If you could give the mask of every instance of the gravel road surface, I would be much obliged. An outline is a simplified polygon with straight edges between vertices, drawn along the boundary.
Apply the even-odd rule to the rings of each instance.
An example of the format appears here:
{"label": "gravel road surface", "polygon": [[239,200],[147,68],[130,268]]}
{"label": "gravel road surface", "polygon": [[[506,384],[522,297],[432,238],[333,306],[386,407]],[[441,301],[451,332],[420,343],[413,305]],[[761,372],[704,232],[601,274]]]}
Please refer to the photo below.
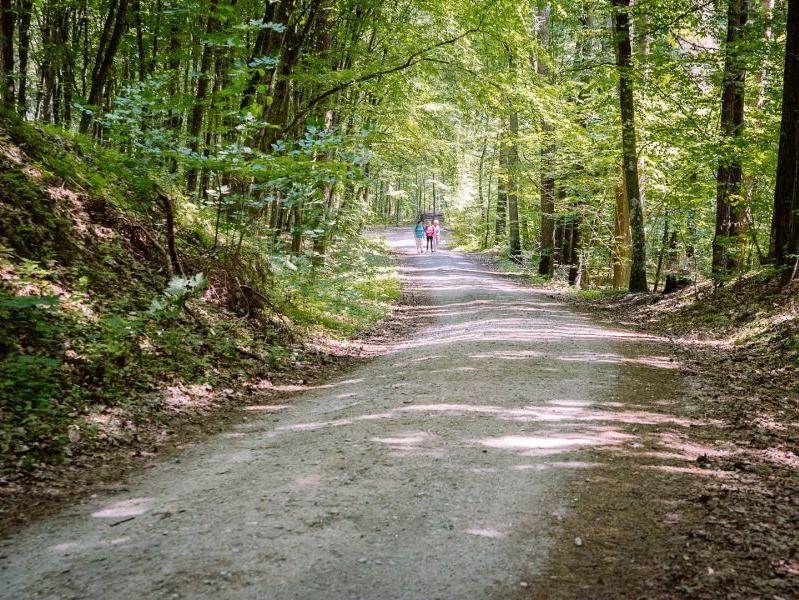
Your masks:
{"label": "gravel road surface", "polygon": [[589,467],[589,451],[623,445],[633,438],[626,423],[666,418],[642,409],[620,413],[619,397],[670,384],[669,359],[651,356],[646,338],[597,324],[514,277],[496,273],[467,256],[446,250],[417,256],[409,231],[392,231],[386,237],[403,255],[403,277],[419,303],[408,310],[423,324],[376,357],[337,380],[308,388],[281,405],[252,406],[231,430],[161,460],[130,479],[124,490],[99,496],[35,523],[0,544],[0,597],[17,600],[29,598],[70,599],[228,598],[301,599],[474,599],[522,597],[545,564],[562,517],[575,506],[570,483]]}

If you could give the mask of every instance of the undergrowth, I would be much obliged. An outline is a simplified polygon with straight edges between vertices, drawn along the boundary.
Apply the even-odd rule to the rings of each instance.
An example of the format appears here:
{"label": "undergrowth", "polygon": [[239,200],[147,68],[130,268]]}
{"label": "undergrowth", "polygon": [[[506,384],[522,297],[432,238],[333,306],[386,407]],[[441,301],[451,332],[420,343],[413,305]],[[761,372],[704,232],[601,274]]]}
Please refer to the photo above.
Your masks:
{"label": "undergrowth", "polygon": [[350,235],[333,238],[324,264],[310,256],[266,254],[255,239],[245,239],[235,261],[220,256],[210,219],[176,197],[178,225],[176,242],[186,274],[172,274],[158,239],[164,231],[152,181],[137,161],[97,146],[89,140],[39,128],[10,117],[0,116],[0,461],[6,471],[32,468],[42,462],[59,462],[89,444],[118,435],[103,426],[109,413],[127,429],[158,421],[171,410],[164,388],[172,384],[217,386],[270,373],[298,355],[298,341],[312,335],[350,336],[380,320],[399,294],[399,283],[383,245]]}

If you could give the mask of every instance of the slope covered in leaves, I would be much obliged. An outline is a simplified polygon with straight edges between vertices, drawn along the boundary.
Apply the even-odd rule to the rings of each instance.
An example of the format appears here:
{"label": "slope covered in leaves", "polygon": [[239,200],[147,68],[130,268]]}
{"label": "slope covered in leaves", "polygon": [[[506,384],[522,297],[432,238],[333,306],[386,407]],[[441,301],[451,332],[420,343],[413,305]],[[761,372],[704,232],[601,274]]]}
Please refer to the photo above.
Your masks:
{"label": "slope covered in leaves", "polygon": [[789,597],[796,586],[796,563],[799,475],[799,456],[795,445],[799,431],[799,314],[796,307],[797,283],[782,288],[772,272],[763,271],[714,290],[710,283],[673,294],[604,294],[584,293],[568,296],[598,317],[671,339],[673,349],[682,355],[686,382],[683,405],[713,424],[701,433],[702,443],[721,452],[705,452],[697,457],[695,466],[725,474],[724,479],[697,478],[675,490],[664,486],[659,494],[686,503],[679,523],[664,522],[664,534],[679,542],[666,551],[658,547],[662,559],[651,562],[651,580],[660,580],[673,598],[718,598],[720,589],[729,597]]}
{"label": "slope covered in leaves", "polygon": [[[197,413],[235,393],[235,382],[260,377],[278,378],[287,365],[309,359],[300,341],[317,334],[348,335],[376,322],[399,290],[380,246],[366,242],[337,241],[323,266],[284,255],[266,255],[246,238],[236,239],[237,252],[219,252],[230,241],[212,236],[212,225],[174,190],[162,188],[138,169],[135,161],[86,141],[53,133],[5,116],[0,122],[0,455],[5,485],[46,464],[74,462],[93,448],[118,446],[136,442],[146,429],[150,434],[177,413]],[[173,203],[179,273],[170,264],[164,213],[164,195]]]}

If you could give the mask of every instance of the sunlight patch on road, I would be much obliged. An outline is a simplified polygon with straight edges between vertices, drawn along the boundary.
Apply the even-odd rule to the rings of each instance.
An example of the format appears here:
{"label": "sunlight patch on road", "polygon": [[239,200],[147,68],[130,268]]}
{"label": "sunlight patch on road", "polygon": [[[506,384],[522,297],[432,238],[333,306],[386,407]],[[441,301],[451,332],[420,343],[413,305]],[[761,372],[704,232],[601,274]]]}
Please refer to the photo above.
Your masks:
{"label": "sunlight patch on road", "polygon": [[263,412],[277,412],[285,410],[289,408],[289,405],[252,405],[244,407],[244,411]]}
{"label": "sunlight patch on road", "polygon": [[398,445],[403,446],[421,444],[434,438],[435,436],[426,432],[415,432],[411,433],[403,434],[397,437],[386,438],[374,437],[370,438],[371,441],[390,445]]}
{"label": "sunlight patch on road", "polygon": [[597,439],[585,437],[552,437],[518,436],[511,435],[494,438],[479,439],[479,443],[488,447],[513,450],[542,449],[595,445],[599,443]]}
{"label": "sunlight patch on road", "polygon": [[702,467],[685,467],[666,465],[643,465],[643,468],[653,470],[660,471],[672,474],[679,474],[696,475],[724,479],[738,478],[738,474],[732,472],[719,470],[700,468]]}
{"label": "sunlight patch on road", "polygon": [[319,485],[323,480],[322,476],[318,474],[310,474],[295,478],[294,483],[299,486],[308,486]]}
{"label": "sunlight patch on road", "polygon": [[496,529],[486,528],[471,528],[464,531],[468,534],[477,536],[482,537],[493,538],[497,539],[506,537],[505,533],[502,532]]}
{"label": "sunlight patch on road", "polygon": [[558,356],[556,359],[567,362],[589,362],[619,364],[623,363],[630,364],[637,364],[651,367],[669,369],[676,369],[681,367],[681,363],[677,362],[672,358],[664,356],[642,356],[631,358],[616,354],[581,353],[569,356]]}
{"label": "sunlight patch on road", "polygon": [[470,355],[469,358],[478,359],[491,359],[495,358],[507,360],[522,360],[532,358],[539,358],[547,355],[542,352],[529,350],[527,351],[496,351]]}
{"label": "sunlight patch on road", "polygon": [[531,464],[514,465],[511,470],[522,471],[540,471],[552,468],[583,469],[599,468],[605,466],[604,463],[580,461],[548,461]]}
{"label": "sunlight patch on road", "polygon": [[113,518],[133,516],[137,516],[143,514],[149,510],[153,499],[144,497],[146,498],[137,498],[121,501],[93,513],[92,516],[98,518]]}
{"label": "sunlight patch on road", "polygon": [[475,441],[479,444],[487,447],[506,450],[530,451],[547,450],[559,450],[577,447],[614,445],[619,444],[636,436],[614,431],[608,431],[593,435],[573,435],[569,434],[545,436],[532,436],[510,435],[480,439]]}

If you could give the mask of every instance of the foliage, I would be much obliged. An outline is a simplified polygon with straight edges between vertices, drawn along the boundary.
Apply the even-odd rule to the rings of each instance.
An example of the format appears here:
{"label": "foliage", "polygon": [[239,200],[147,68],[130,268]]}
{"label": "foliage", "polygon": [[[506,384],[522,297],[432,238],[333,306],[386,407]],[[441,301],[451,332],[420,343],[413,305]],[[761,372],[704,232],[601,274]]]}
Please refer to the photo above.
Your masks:
{"label": "foliage", "polygon": [[[5,172],[23,192],[11,202],[0,202],[2,211],[27,210],[27,228],[8,231],[10,247],[0,247],[0,406],[0,457],[11,466],[29,467],[43,460],[59,461],[76,446],[68,432],[80,432],[76,439],[86,441],[98,434],[94,419],[104,411],[119,410],[133,423],[154,420],[165,409],[162,386],[174,382],[220,385],[231,378],[249,376],[274,368],[295,355],[284,327],[301,334],[351,335],[380,319],[398,294],[398,283],[384,256],[387,249],[363,240],[349,228],[330,240],[326,261],[310,248],[297,255],[279,249],[272,237],[236,236],[233,224],[214,235],[214,213],[180,198],[175,205],[181,263],[193,274],[170,276],[153,211],[157,186],[145,175],[155,161],[122,155],[110,149],[82,153],[87,142],[12,121],[6,130],[12,132],[5,148],[20,160]],[[305,146],[329,143],[330,137],[309,130]],[[297,175],[286,171],[286,190],[297,188]],[[247,309],[239,302],[245,290],[256,295]],[[231,242],[239,258],[232,261]],[[71,187],[53,186],[68,180]]]}
{"label": "foliage", "polygon": [[[114,2],[115,11],[97,0],[78,5],[35,1],[27,23],[24,9],[12,15],[19,34],[1,44],[11,59],[0,66],[3,136],[0,143],[0,237],[16,275],[30,260],[42,271],[31,291],[18,286],[10,295],[48,295],[53,284],[69,291],[73,298],[56,306],[24,309],[54,319],[82,344],[72,362],[45,352],[63,364],[41,373],[79,370],[104,401],[135,381],[136,369],[152,369],[154,379],[170,372],[199,373],[212,356],[233,356],[235,343],[206,333],[208,305],[258,324],[258,336],[246,327],[230,336],[277,347],[281,337],[324,330],[344,336],[372,323],[398,291],[376,249],[361,239],[365,222],[408,224],[424,210],[442,210],[457,245],[514,257],[514,268],[586,288],[625,287],[630,257],[628,201],[623,196],[619,84],[623,74],[633,87],[648,277],[659,285],[666,277],[697,281],[712,273],[718,286],[757,266],[768,254],[780,114],[786,2],[753,4],[740,41],[726,45],[728,3],[697,4],[688,0],[633,4],[628,10],[634,33],[631,69],[616,65],[616,39],[607,26],[618,7],[607,0],[582,2],[317,0],[162,3],[152,0]],[[725,63],[743,68],[744,128],[734,136],[720,128]],[[734,235],[717,234],[724,219],[717,216],[719,167],[741,166],[743,180],[729,201],[739,219]],[[713,240],[739,260],[730,273],[711,270]],[[15,357],[12,371],[24,371],[23,359]],[[85,302],[88,316],[71,305]]]}

